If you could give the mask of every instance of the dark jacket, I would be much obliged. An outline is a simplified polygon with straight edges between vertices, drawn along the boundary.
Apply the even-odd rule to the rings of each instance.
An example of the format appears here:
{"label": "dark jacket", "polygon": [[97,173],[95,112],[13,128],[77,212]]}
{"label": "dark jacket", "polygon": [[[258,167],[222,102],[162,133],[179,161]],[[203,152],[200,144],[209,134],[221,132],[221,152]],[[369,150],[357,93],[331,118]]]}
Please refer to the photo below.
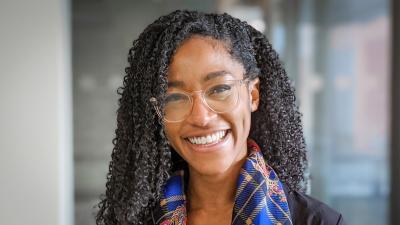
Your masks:
{"label": "dark jacket", "polygon": [[341,214],[337,212],[325,204],[303,193],[296,191],[289,192],[289,190],[284,185],[284,190],[287,198],[292,219],[294,225],[346,225]]}
{"label": "dark jacket", "polygon": [[[284,186],[284,190],[287,198],[292,219],[293,225],[346,225],[341,214],[337,212],[325,204],[305,194],[295,191],[290,192],[286,186]],[[155,225],[153,221],[152,216],[147,220],[147,225]],[[207,224],[205,220],[205,225]]]}

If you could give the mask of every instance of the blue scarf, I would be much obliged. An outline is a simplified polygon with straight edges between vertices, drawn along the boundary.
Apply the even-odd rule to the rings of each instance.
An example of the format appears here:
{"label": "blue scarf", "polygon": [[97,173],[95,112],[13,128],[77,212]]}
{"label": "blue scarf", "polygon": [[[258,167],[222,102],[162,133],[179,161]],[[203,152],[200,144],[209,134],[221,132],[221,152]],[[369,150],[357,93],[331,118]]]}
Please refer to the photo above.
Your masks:
{"label": "blue scarf", "polygon": [[[248,140],[248,148],[250,153],[243,165],[238,179],[232,218],[232,225],[292,225],[290,213],[287,201],[282,184],[273,169],[266,164],[259,147],[253,140]],[[154,218],[155,224],[164,225],[187,225],[186,199],[184,190],[184,173],[181,169],[167,180],[164,191],[159,203],[158,208],[159,209]]]}

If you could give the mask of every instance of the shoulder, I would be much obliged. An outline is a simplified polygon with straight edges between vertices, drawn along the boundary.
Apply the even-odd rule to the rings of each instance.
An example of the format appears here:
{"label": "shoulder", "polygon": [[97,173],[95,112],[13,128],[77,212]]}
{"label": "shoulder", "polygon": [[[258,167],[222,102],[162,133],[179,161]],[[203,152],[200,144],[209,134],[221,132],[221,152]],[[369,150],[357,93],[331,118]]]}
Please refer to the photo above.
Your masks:
{"label": "shoulder", "polygon": [[346,225],[343,218],[341,214],[336,211],[325,204],[303,193],[296,191],[290,191],[285,185],[284,188],[288,201],[289,207],[293,223],[295,225],[299,224],[304,225]]}

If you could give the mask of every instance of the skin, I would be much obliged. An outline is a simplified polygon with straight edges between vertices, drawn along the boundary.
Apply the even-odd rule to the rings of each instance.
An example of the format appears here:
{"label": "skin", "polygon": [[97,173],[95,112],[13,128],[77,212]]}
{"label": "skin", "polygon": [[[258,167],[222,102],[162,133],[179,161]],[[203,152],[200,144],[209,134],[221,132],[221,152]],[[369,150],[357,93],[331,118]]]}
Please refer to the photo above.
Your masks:
{"label": "skin", "polygon": [[[191,114],[182,122],[174,123],[165,123],[165,133],[171,145],[180,156],[188,163],[189,167],[188,214],[188,224],[201,224],[205,221],[209,224],[230,224],[234,202],[236,183],[241,167],[247,156],[247,138],[249,134],[251,122],[251,112],[257,109],[259,102],[259,79],[250,82],[249,87],[245,85],[239,85],[240,94],[239,101],[234,109],[226,113],[220,114],[213,112],[202,102],[200,94],[193,94],[193,106]],[[231,57],[227,51],[223,42],[205,37],[194,36],[183,43],[174,56],[170,65],[168,73],[168,92],[181,91],[189,92],[202,90],[210,84],[218,80],[238,80],[243,79],[244,69],[242,64]],[[228,130],[226,138],[217,145],[205,147],[199,147],[188,142],[187,137],[197,137],[213,133],[219,130]],[[224,71],[223,75],[217,76],[206,81],[206,77],[218,71]]]}

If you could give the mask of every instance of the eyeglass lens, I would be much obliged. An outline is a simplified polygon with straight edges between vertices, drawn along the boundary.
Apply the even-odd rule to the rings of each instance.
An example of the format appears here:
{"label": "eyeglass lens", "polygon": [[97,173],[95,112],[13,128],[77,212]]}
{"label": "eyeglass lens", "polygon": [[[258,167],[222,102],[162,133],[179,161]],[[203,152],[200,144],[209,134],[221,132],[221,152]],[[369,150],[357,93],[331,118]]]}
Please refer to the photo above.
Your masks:
{"label": "eyeglass lens", "polygon": [[[202,96],[206,104],[211,110],[215,112],[220,113],[226,112],[232,110],[235,106],[237,102],[238,98],[238,89],[235,84],[237,82],[232,82],[228,83],[221,83],[212,85],[208,88],[202,92]],[[191,96],[186,93],[182,92],[175,92],[167,94],[165,101],[164,110],[163,109],[164,118],[169,121],[179,121],[184,119],[191,113],[193,100]]]}

